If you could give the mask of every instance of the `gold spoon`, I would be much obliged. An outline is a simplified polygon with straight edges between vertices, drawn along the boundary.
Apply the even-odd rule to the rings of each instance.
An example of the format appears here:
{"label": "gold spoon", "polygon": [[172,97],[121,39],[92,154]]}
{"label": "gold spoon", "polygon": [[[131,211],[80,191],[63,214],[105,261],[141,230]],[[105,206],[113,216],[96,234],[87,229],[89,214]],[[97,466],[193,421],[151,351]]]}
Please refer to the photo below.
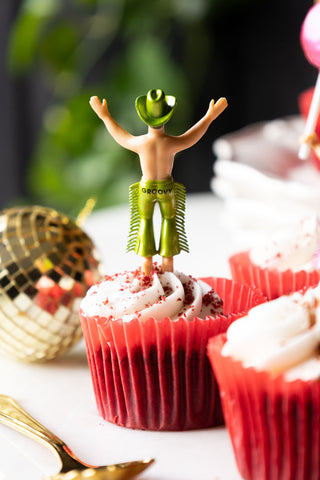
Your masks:
{"label": "gold spoon", "polygon": [[80,462],[67,445],[60,439],[37,421],[31,416],[14,400],[10,396],[0,395],[0,422],[13,428],[25,434],[30,435],[53,449],[60,459],[63,466],[57,475],[47,476],[43,480],[125,480],[133,477],[142,472],[154,462],[154,459],[148,459],[98,467],[91,466],[87,464]]}

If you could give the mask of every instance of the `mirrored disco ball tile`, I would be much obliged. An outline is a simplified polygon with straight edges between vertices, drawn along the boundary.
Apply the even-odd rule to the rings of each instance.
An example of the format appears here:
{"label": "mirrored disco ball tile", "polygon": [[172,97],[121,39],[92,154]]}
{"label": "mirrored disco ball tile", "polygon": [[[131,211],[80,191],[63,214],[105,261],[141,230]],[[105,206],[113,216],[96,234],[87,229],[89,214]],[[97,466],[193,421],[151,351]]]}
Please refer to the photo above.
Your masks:
{"label": "mirrored disco ball tile", "polygon": [[32,206],[14,208],[0,212],[0,352],[20,360],[35,362],[53,359],[67,350],[82,336],[78,312],[81,299],[91,285],[101,278],[101,267],[98,255],[92,241],[74,221],[64,215],[45,207]]}

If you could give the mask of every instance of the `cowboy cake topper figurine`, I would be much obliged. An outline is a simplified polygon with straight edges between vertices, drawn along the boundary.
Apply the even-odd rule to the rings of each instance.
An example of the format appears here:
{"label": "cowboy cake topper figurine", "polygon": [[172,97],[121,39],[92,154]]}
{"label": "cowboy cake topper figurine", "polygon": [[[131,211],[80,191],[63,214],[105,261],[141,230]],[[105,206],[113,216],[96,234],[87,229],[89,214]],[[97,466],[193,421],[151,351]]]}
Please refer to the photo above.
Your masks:
{"label": "cowboy cake topper figurine", "polygon": [[[141,181],[130,187],[131,224],[127,251],[134,250],[137,254],[143,257],[142,269],[145,274],[149,274],[153,268],[153,256],[157,253],[162,256],[162,271],[173,271],[173,256],[179,254],[181,250],[188,251],[187,241],[184,229],[184,217],[185,189],[183,185],[173,181],[171,176],[175,154],[192,146],[204,135],[212,121],[221,114],[227,106],[226,98],[220,98],[217,103],[211,100],[208,111],[201,120],[179,137],[165,134],[164,125],[171,117],[176,106],[176,101],[175,97],[167,95],[160,89],[152,89],[145,95],[136,98],[136,108],[139,116],[148,126],[148,131],[145,135],[133,136],[122,128],[111,116],[108,110],[106,99],[101,103],[98,97],[91,97],[90,104],[95,113],[102,119],[107,129],[112,136],[121,146],[138,154],[140,161],[142,173]],[[153,218],[154,206],[159,203],[162,221],[159,249],[156,248],[153,229]]]}

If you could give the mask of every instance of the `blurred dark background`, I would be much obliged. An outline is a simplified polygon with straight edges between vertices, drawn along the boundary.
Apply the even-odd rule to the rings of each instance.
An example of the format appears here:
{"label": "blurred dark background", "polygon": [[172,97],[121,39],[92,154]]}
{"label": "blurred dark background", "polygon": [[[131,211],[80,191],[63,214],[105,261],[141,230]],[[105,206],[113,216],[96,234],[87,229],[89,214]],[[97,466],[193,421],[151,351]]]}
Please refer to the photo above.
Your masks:
{"label": "blurred dark background", "polygon": [[153,0],[148,2],[140,0],[4,0],[0,2],[1,74],[0,144],[1,148],[0,207],[24,203],[36,203],[52,206],[75,215],[90,196],[97,195],[99,208],[127,200],[128,185],[140,178],[139,163],[135,155],[120,148],[111,138],[88,104],[91,94],[107,98],[110,112],[123,127],[136,135],[147,130],[135,112],[134,99],[151,88],[161,88],[177,97],[178,106],[166,129],[169,134],[180,134],[205,114],[211,98],[227,97],[230,106],[212,125],[205,136],[197,145],[177,156],[173,178],[185,184],[188,192],[208,191],[214,159],[211,148],[212,142],[218,137],[254,122],[298,113],[297,96],[315,83],[317,72],[306,60],[301,49],[299,37],[302,22],[313,1],[298,0]]}

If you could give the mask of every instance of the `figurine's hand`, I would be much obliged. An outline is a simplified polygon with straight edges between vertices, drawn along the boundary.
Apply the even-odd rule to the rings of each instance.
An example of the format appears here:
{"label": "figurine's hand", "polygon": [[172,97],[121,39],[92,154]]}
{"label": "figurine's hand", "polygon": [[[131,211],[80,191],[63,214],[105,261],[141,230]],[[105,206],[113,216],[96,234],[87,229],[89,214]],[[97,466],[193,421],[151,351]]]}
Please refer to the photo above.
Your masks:
{"label": "figurine's hand", "polygon": [[304,144],[305,143],[310,145],[310,147],[313,147],[319,144],[319,139],[318,135],[314,132],[308,135],[303,135],[299,138],[299,142],[300,144]]}
{"label": "figurine's hand", "polygon": [[223,112],[228,105],[226,98],[222,97],[215,103],[214,99],[213,101],[212,99],[209,106],[208,113],[208,114],[212,121],[213,120],[219,115]]}
{"label": "figurine's hand", "polygon": [[91,107],[100,118],[103,119],[104,117],[109,115],[109,113],[106,100],[104,98],[102,102],[102,104],[100,100],[97,96],[92,96],[94,97],[91,97],[89,102]]}

